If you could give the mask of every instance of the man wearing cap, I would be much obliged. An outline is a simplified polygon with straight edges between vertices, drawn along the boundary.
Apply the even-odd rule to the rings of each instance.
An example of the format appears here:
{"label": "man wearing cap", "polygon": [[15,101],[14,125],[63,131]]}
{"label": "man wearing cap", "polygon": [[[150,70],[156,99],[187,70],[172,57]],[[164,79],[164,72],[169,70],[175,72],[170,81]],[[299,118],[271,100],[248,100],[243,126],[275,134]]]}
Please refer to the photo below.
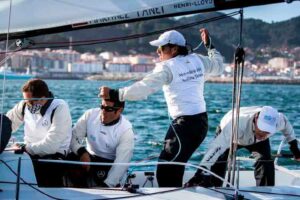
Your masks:
{"label": "man wearing cap", "polygon": [[[240,114],[238,132],[238,148],[245,148],[250,151],[256,160],[255,167],[255,177],[257,186],[274,186],[275,182],[275,173],[274,162],[271,156],[271,150],[269,138],[278,131],[282,132],[287,141],[290,145],[290,148],[296,160],[300,161],[300,152],[298,148],[297,141],[293,128],[285,115],[279,112],[275,109],[269,106],[259,107],[244,107],[240,108]],[[231,142],[232,126],[232,111],[229,111],[222,119],[217,131],[217,136],[210,144],[210,146],[200,164],[203,167],[207,168],[221,177],[225,177],[226,168],[228,155]],[[222,181],[205,173],[201,170],[198,170],[192,179],[190,179],[186,186],[200,185],[210,187],[210,186],[221,187],[222,185]]]}
{"label": "man wearing cap", "polygon": [[[163,162],[170,161],[186,163],[204,139],[207,133],[208,123],[206,109],[206,105],[203,93],[204,89],[205,76],[212,75],[220,75],[223,71],[223,58],[217,50],[213,46],[209,38],[209,32],[205,29],[200,29],[201,38],[208,51],[208,56],[204,56],[189,52],[186,46],[186,41],[183,35],[177,31],[173,30],[165,32],[156,40],[150,42],[151,45],[157,47],[157,53],[161,62],[157,63],[155,69],[142,80],[128,87],[115,90],[105,87],[100,87],[100,97],[105,98],[117,98],[121,101],[130,100],[142,100],[147,98],[150,94],[159,91],[162,87],[167,104],[169,114],[172,120],[164,140],[164,148],[159,157],[159,161]],[[180,165],[161,165],[157,165],[157,180],[160,187],[181,187],[185,167]]]}

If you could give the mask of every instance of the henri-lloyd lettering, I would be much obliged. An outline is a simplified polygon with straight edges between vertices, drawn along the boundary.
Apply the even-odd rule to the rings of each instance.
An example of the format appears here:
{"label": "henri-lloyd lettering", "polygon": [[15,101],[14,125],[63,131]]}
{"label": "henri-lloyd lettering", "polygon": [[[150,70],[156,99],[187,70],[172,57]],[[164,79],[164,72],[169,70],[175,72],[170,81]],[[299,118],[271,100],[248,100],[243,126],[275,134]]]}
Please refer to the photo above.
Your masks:
{"label": "henri-lloyd lettering", "polygon": [[139,17],[146,17],[151,16],[164,14],[164,8],[162,7],[156,7],[158,8],[153,8],[140,11],[140,13],[138,10],[137,15]]}
{"label": "henri-lloyd lettering", "polygon": [[200,0],[198,1],[189,2],[176,4],[174,6],[175,10],[176,9],[188,7],[197,6],[208,5],[213,3],[213,0]]}
{"label": "henri-lloyd lettering", "polygon": [[102,23],[106,23],[115,21],[129,19],[129,18],[128,14],[123,14],[125,15],[121,15],[110,17],[98,19],[93,20],[92,23],[93,24]]}
{"label": "henri-lloyd lettering", "polygon": [[215,156],[217,152],[221,150],[221,147],[217,147],[213,153],[206,159],[206,162],[208,162]]}

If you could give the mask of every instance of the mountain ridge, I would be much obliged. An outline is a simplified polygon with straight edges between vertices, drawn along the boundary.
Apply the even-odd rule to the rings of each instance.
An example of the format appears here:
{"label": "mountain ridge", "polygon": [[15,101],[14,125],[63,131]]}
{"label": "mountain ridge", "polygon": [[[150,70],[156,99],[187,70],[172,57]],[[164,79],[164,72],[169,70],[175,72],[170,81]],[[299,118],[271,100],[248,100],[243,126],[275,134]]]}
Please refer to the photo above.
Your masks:
{"label": "mountain ridge", "polygon": [[[300,16],[285,21],[279,22],[269,23],[256,19],[244,19],[243,24],[243,46],[252,49],[263,48],[267,47],[280,49],[279,48],[295,47],[300,46]],[[173,18],[154,19],[126,24],[75,31],[60,34],[60,37],[66,40],[72,36],[72,41],[112,38],[145,33],[152,31],[160,30],[179,26],[218,16],[225,15],[218,12],[210,12],[212,13],[198,14],[177,19]],[[192,47],[196,47],[200,43],[199,28],[206,27],[209,31],[215,47],[223,54],[227,61],[233,60],[233,53],[235,48],[239,43],[239,29],[240,21],[232,17],[229,17],[224,19],[185,29],[179,30],[186,37],[187,41]],[[159,36],[156,35],[122,41],[84,46],[74,47],[74,49],[80,52],[84,52],[99,53],[105,51],[117,52],[120,54],[135,54],[139,53],[146,54],[155,54],[155,47],[149,46],[149,41],[155,39]],[[204,47],[198,52],[205,53]]]}

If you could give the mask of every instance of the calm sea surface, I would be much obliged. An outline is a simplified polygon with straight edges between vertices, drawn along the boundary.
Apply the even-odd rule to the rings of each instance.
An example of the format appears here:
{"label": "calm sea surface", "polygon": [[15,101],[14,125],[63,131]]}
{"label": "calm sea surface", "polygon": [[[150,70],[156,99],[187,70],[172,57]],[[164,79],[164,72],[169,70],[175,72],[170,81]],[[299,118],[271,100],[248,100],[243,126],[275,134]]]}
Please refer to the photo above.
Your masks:
{"label": "calm sea surface", "polygon": [[[135,132],[135,146],[133,162],[138,162],[157,155],[161,150],[164,137],[170,121],[167,111],[166,104],[162,92],[159,92],[148,97],[148,99],[143,101],[127,102],[124,114],[133,124]],[[286,114],[294,128],[298,139],[300,136],[300,85],[260,85],[251,84],[243,86],[241,104],[242,106],[265,105],[274,106],[280,111]],[[117,88],[129,85],[131,82],[93,81],[75,80],[46,80],[50,89],[54,94],[56,98],[60,98],[66,100],[69,104],[73,121],[74,124],[80,116],[88,109],[99,106],[99,98],[97,98],[98,90],[99,86],[105,85],[113,88]],[[224,114],[231,109],[232,93],[232,84],[217,84],[207,83],[205,86],[205,96],[209,120],[209,131],[205,140],[199,148],[194,154],[190,162],[195,164],[199,162],[209,143],[213,139],[215,128]],[[0,112],[6,112],[16,104],[22,97],[21,88],[24,83],[22,80],[10,80],[5,82],[5,95],[2,94],[3,84],[1,81],[1,101],[0,105],[4,105]],[[278,133],[271,138],[272,148],[275,153],[283,137],[281,133]],[[280,158],[280,164],[287,165],[292,168],[300,169],[299,164],[289,159]],[[22,141],[22,127],[14,135],[17,141]],[[244,161],[242,165],[245,168],[250,168],[254,164],[250,161]],[[248,156],[247,151],[240,150],[239,154],[243,156]],[[288,151],[288,145],[284,148]],[[155,157],[152,161],[158,160]]]}

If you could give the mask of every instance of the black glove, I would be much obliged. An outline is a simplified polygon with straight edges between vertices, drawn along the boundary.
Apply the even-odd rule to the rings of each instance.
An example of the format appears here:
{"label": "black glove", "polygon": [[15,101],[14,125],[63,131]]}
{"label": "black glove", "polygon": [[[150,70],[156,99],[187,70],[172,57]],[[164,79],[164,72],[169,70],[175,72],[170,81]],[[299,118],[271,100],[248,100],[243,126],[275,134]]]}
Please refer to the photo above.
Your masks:
{"label": "black glove", "polygon": [[27,144],[18,144],[16,145],[20,148],[14,151],[15,154],[24,154],[22,153],[26,152],[26,147],[25,149],[26,145]]}
{"label": "black glove", "polygon": [[300,157],[300,152],[298,146],[296,138],[295,140],[293,140],[289,142],[290,148],[291,151],[296,159],[299,159]]}
{"label": "black glove", "polygon": [[206,187],[211,187],[213,186],[212,181],[212,176],[209,174],[205,174],[202,170],[198,170],[192,178],[186,183],[185,184],[184,186],[187,187],[199,186]]}
{"label": "black glove", "polygon": [[209,49],[214,49],[214,46],[211,41],[211,39],[210,37],[208,41],[205,45],[206,49],[211,50]]}

